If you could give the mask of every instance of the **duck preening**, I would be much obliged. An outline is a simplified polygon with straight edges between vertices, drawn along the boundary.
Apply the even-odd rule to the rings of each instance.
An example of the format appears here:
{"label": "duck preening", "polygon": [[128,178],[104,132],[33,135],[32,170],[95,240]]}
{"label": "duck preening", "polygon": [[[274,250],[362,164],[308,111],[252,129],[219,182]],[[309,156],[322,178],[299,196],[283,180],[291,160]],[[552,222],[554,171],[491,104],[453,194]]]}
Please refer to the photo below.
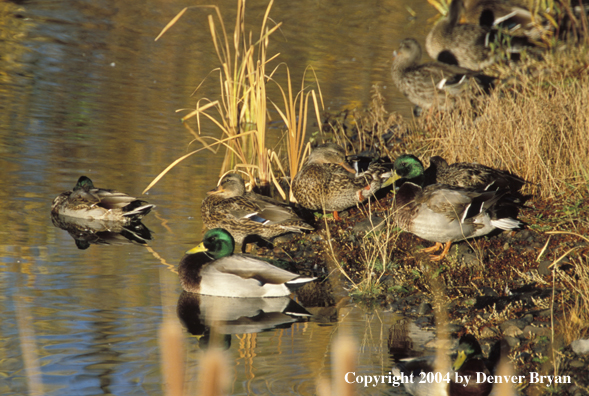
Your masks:
{"label": "duck preening", "polygon": [[311,153],[302,167],[293,180],[292,191],[295,198],[302,207],[315,211],[323,210],[327,212],[334,212],[334,217],[338,219],[337,212],[347,209],[365,201],[381,188],[383,184],[390,176],[390,169],[377,162],[370,164],[366,170],[357,174],[355,169],[347,163],[345,152],[340,146],[332,143],[317,146]]}

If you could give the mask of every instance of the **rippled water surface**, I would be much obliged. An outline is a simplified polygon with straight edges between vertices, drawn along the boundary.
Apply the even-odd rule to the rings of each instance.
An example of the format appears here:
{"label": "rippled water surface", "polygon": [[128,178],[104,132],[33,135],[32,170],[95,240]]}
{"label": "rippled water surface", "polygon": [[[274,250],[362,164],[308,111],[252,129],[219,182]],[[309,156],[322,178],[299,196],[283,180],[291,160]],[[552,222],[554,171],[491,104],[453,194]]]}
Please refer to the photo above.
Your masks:
{"label": "rippled water surface", "polygon": [[[74,1],[0,1],[0,204],[0,394],[93,395],[163,395],[158,329],[164,316],[175,318],[180,289],[174,269],[183,253],[201,239],[200,204],[206,192],[215,185],[222,158],[208,153],[191,157],[175,168],[144,197],[158,208],[143,220],[154,238],[146,244],[116,242],[79,249],[71,235],[53,225],[50,216],[50,204],[58,193],[71,189],[81,174],[91,177],[96,185],[138,195],[163,168],[185,153],[191,137],[180,123],[178,109],[193,108],[198,97],[218,95],[217,78],[206,79],[195,98],[190,94],[218,65],[206,19],[210,9],[192,8],[159,42],[153,39],[174,15],[194,2],[148,0],[143,2],[94,0]],[[307,65],[315,69],[328,110],[337,111],[346,106],[367,106],[373,84],[380,84],[388,110],[410,115],[410,105],[392,86],[389,73],[391,54],[401,39],[410,35],[423,41],[434,9],[424,1],[320,2],[306,0],[294,2],[277,2],[269,15],[283,26],[271,39],[270,50],[290,67],[294,81],[299,81]],[[369,374],[387,373],[390,368],[390,335],[400,331],[417,349],[427,337],[397,316],[383,312],[369,312],[347,303],[334,307],[308,309],[316,315],[310,320],[263,332],[230,335],[231,387],[232,394],[313,394],[317,378],[330,375],[332,341],[341,330],[353,335],[359,346],[358,371]],[[194,387],[203,337],[186,334],[188,387]],[[246,17],[256,37],[267,2],[248,0]],[[217,2],[232,28],[236,1]],[[383,385],[364,393],[368,394],[398,392]],[[417,16],[411,20],[405,4],[410,5]]]}

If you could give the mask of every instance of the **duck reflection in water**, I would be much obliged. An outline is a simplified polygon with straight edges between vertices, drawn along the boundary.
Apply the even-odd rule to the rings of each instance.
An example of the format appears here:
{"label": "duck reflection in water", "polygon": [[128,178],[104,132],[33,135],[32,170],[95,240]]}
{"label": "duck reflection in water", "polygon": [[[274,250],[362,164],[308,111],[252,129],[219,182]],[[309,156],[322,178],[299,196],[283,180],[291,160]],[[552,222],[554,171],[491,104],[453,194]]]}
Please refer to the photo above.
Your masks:
{"label": "duck reflection in water", "polygon": [[102,245],[136,244],[143,245],[152,239],[151,232],[144,224],[139,221],[128,224],[124,224],[120,222],[99,220],[91,220],[52,213],[52,221],[55,227],[62,229],[68,232],[75,242],[76,246],[80,249],[87,249],[91,244]]}
{"label": "duck reflection in water", "polygon": [[181,322],[190,334],[204,337],[200,340],[202,344],[208,344],[211,329],[223,335],[225,349],[230,347],[230,334],[242,334],[269,331],[276,328],[289,328],[293,323],[308,320],[312,315],[289,297],[263,298],[238,298],[211,296],[183,291],[180,296],[177,306],[177,314]]}

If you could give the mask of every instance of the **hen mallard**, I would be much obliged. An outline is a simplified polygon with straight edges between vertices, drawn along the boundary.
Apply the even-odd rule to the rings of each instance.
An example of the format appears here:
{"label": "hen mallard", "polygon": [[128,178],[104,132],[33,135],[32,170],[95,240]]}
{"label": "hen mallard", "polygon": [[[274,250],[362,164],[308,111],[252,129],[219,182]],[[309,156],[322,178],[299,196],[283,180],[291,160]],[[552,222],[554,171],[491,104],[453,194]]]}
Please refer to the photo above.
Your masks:
{"label": "hen mallard", "polygon": [[218,187],[208,193],[202,204],[201,211],[203,223],[208,229],[223,228],[231,234],[237,243],[244,244],[244,239],[249,236],[258,236],[268,240],[280,235],[291,232],[299,233],[303,230],[313,230],[314,228],[301,220],[290,207],[255,193],[246,193],[245,184],[242,177],[237,173],[231,173],[223,177]]}
{"label": "hen mallard", "polygon": [[396,159],[394,166],[398,174],[402,174],[405,179],[424,186],[437,183],[456,187],[482,189],[509,189],[511,194],[518,194],[519,191],[527,181],[512,173],[505,171],[492,168],[481,164],[460,162],[449,165],[441,156],[435,156],[430,158],[430,165],[425,171],[421,161],[413,155],[405,154]]}
{"label": "hen mallard", "polygon": [[466,93],[473,78],[483,88],[488,88],[492,82],[493,78],[465,68],[436,61],[418,65],[422,55],[421,47],[415,39],[409,38],[402,41],[398,51],[395,51],[392,67],[392,77],[396,86],[412,103],[425,110],[433,107],[443,111],[450,109],[455,105],[456,98]]}
{"label": "hen mallard", "polygon": [[73,190],[62,193],[54,199],[51,210],[52,214],[94,220],[116,221],[128,224],[138,221],[152,210],[151,209],[155,206],[144,201],[115,190],[96,188],[88,177],[82,175],[78,180]]}
{"label": "hen mallard", "polygon": [[179,265],[178,272],[182,288],[188,292],[197,293],[214,296],[235,297],[276,297],[289,296],[294,289],[314,280],[316,278],[303,277],[285,270],[281,269],[261,260],[238,254],[233,254],[235,243],[231,235],[225,230],[217,228],[207,232],[202,243],[196,247],[186,252]]}
{"label": "hen mallard", "polygon": [[[421,381],[422,373],[429,373],[434,371],[436,356],[428,356],[408,359],[400,362],[392,369],[393,375],[398,377],[402,374],[409,377],[412,373],[415,381],[403,384],[408,393],[415,396],[427,396],[441,392],[450,396],[488,396],[492,390],[493,384],[486,381],[476,382],[477,372],[486,374],[488,376],[494,374],[501,357],[507,354],[508,347],[505,341],[498,341],[493,345],[488,359],[484,358],[480,345],[474,336],[467,334],[458,339],[457,355],[453,363],[452,368],[441,374],[444,379],[442,388],[434,381]],[[464,378],[469,377],[469,384],[454,382],[456,378]]]}
{"label": "hen mallard", "polygon": [[476,24],[490,28],[500,26],[506,29],[510,35],[519,36],[525,36],[534,40],[538,40],[542,37],[542,32],[548,30],[539,23],[539,15],[533,16],[526,6],[525,2],[520,2],[509,0],[464,0],[464,11],[461,20],[462,23]]}
{"label": "hen mallard", "polygon": [[[437,243],[432,247],[423,250],[427,252],[434,252],[444,247],[442,254],[431,256],[431,260],[436,261],[442,260],[448,252],[452,243],[470,238],[484,236],[497,229],[506,230],[513,230],[522,226],[519,221],[510,217],[504,217],[499,211],[499,202],[507,194],[506,190],[469,189],[441,184],[433,184],[422,188],[423,178],[418,177],[416,181],[421,184],[415,184],[410,181],[405,181],[399,189],[396,195],[395,217],[399,227],[424,239]],[[394,173],[391,179],[393,181],[403,178],[407,180],[411,175],[405,172],[410,168],[399,167],[395,169]]]}
{"label": "hen mallard", "polygon": [[[477,23],[460,23],[460,19],[465,7],[463,0],[455,0],[451,2],[448,14],[435,25],[426,37],[426,51],[432,58],[445,63],[456,65],[475,71],[479,71],[491,65],[497,59],[489,43],[496,41],[497,31],[488,26]],[[527,39],[513,37],[510,41],[510,45],[506,47],[507,51],[513,53],[520,52],[523,47],[529,45]]]}
{"label": "hen mallard", "polygon": [[294,178],[292,185],[292,193],[302,207],[315,211],[323,210],[333,212],[335,218],[339,220],[338,212],[349,208],[365,201],[381,188],[382,184],[391,174],[389,169],[378,163],[371,164],[366,171],[356,174],[355,170],[347,163],[344,149],[332,143],[328,143],[319,146],[312,151],[301,169]]}

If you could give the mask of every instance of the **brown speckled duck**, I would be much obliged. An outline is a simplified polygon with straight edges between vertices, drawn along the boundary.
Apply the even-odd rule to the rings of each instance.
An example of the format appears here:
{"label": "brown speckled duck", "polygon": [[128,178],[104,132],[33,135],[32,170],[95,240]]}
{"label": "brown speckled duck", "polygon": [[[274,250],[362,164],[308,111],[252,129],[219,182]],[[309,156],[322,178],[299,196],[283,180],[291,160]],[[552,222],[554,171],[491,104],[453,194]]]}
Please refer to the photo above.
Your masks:
{"label": "brown speckled duck", "polygon": [[121,222],[127,224],[138,221],[144,216],[149,213],[154,206],[124,193],[109,189],[96,188],[88,177],[82,175],[78,180],[73,190],[62,193],[54,199],[51,210],[52,214],[92,220],[100,220]]}
{"label": "brown speckled duck", "polygon": [[217,188],[207,193],[208,195],[202,203],[201,212],[204,225],[209,229],[222,228],[228,231],[238,243],[242,244],[247,236],[258,236],[267,240],[289,232],[302,232],[302,230],[313,230],[313,227],[302,221],[289,206],[284,205],[269,198],[253,193],[246,193],[245,184],[242,177],[237,173],[231,173],[224,176]]}
{"label": "brown speckled duck", "polygon": [[366,171],[356,175],[356,171],[347,163],[344,150],[335,144],[328,143],[319,146],[312,151],[302,168],[295,177],[292,184],[292,192],[299,204],[305,208],[315,211],[323,210],[334,213],[334,218],[339,219],[338,212],[349,208],[367,200],[373,193],[380,189],[382,184],[390,175],[390,170],[379,164],[371,164]]}
{"label": "brown speckled duck", "polygon": [[462,0],[453,0],[451,4],[447,15],[439,21],[431,30],[427,36],[425,45],[427,53],[434,59],[445,63],[457,65],[475,71],[479,71],[486,67],[490,66],[495,60],[489,45],[489,40],[491,40],[491,28],[477,23],[468,23],[460,24],[459,21],[461,14],[464,10],[464,4]]}
{"label": "brown speckled duck", "polygon": [[463,94],[471,81],[471,77],[475,78],[477,82],[486,85],[491,84],[492,78],[464,68],[435,61],[423,64],[418,64],[422,54],[421,47],[415,39],[409,38],[401,42],[399,50],[395,52],[392,67],[392,78],[397,87],[412,103],[425,110],[433,107],[443,111],[453,107],[458,96]]}
{"label": "brown speckled duck", "polygon": [[435,173],[437,183],[452,185],[465,188],[488,188],[489,186],[494,189],[509,189],[511,193],[517,193],[527,181],[518,176],[507,171],[497,169],[476,163],[457,162],[450,165],[440,156],[435,156],[430,158],[430,167]]}
{"label": "brown speckled duck", "polygon": [[500,26],[506,29],[510,35],[519,36],[524,36],[534,40],[539,40],[544,32],[549,31],[546,27],[542,25],[539,15],[534,17],[527,7],[524,1],[502,0],[464,0],[464,10],[461,20],[462,23],[475,24],[490,28]]}
{"label": "brown speckled duck", "polygon": [[[497,57],[491,48],[490,43],[496,42],[499,33],[495,25],[499,20],[488,22],[484,16],[480,22],[470,23],[460,23],[460,17],[465,13],[465,4],[463,0],[455,0],[451,2],[448,14],[433,27],[426,38],[426,50],[430,57],[441,62],[460,66],[478,72],[494,63]],[[506,51],[512,54],[517,54],[525,47],[531,46],[526,37],[515,37],[507,30],[501,31],[509,37],[509,44],[501,47]]]}

